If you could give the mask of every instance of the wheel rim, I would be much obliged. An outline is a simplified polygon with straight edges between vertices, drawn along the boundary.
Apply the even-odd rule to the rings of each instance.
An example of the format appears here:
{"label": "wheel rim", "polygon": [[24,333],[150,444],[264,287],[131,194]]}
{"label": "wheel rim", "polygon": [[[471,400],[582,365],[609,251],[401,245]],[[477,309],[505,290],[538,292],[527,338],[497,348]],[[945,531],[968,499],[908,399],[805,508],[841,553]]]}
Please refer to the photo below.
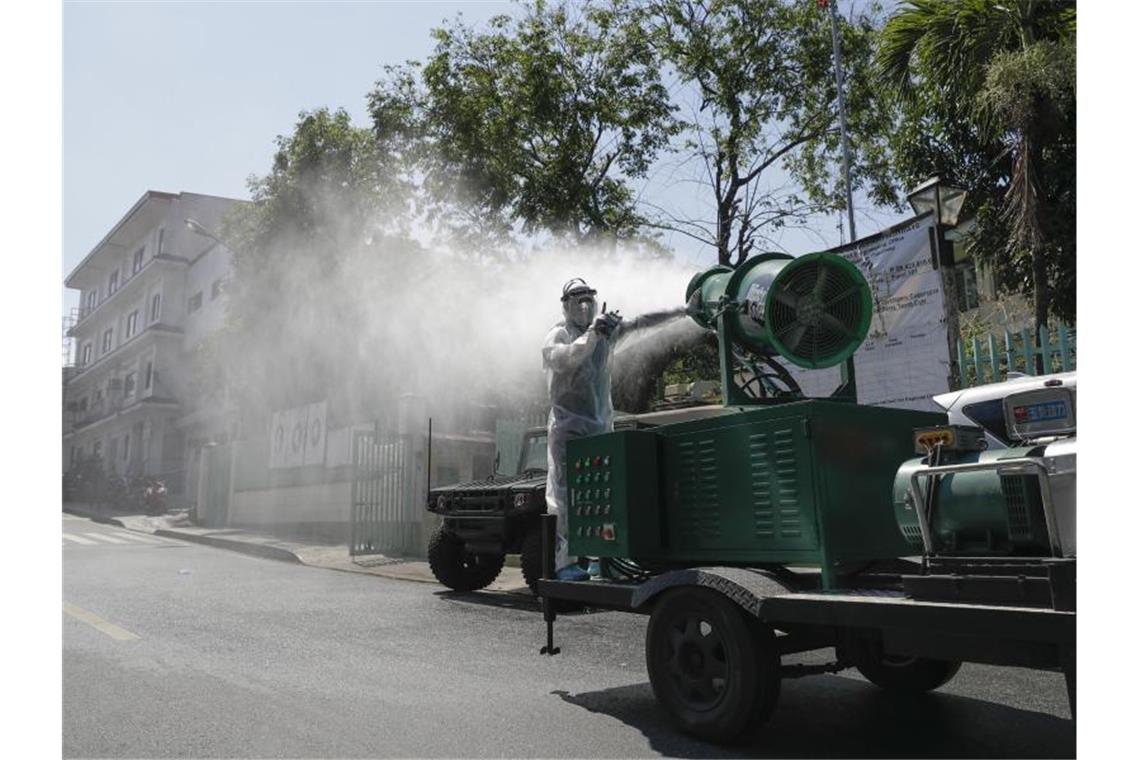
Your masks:
{"label": "wheel rim", "polygon": [[694,613],[678,618],[668,628],[663,655],[669,680],[679,700],[692,710],[705,711],[715,708],[723,698],[728,686],[728,662],[723,638],[717,628],[702,616]]}
{"label": "wheel rim", "polygon": [[890,655],[883,654],[881,661],[883,667],[899,669],[909,667],[917,661],[917,658],[913,657]]}

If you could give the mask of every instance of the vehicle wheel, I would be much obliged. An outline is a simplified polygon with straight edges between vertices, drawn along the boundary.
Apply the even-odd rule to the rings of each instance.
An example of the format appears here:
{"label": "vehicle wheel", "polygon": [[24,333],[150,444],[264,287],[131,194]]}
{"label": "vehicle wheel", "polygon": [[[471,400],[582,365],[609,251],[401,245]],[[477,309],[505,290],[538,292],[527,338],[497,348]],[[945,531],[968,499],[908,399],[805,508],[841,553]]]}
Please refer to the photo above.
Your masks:
{"label": "vehicle wheel", "polygon": [[866,679],[887,691],[911,694],[918,694],[936,689],[950,681],[960,669],[962,662],[892,655],[883,652],[881,642],[872,638],[862,637],[854,641],[850,651],[854,665]]}
{"label": "vehicle wheel", "polygon": [[673,717],[682,731],[706,740],[727,744],[746,738],[768,718],[777,703],[780,686],[780,663],[772,630],[750,617],[735,604],[719,593],[699,587],[683,587],[667,592],[651,614],[646,636],[647,671],[657,700]]}
{"label": "vehicle wheel", "polygon": [[455,591],[472,591],[484,588],[496,579],[505,561],[505,554],[477,554],[467,551],[462,540],[445,526],[440,526],[432,535],[428,548],[428,556],[430,568],[439,582]]}
{"label": "vehicle wheel", "polygon": [[542,534],[540,525],[534,525],[526,533],[522,541],[520,552],[520,564],[524,579],[531,591],[537,595],[537,582],[542,576]]}

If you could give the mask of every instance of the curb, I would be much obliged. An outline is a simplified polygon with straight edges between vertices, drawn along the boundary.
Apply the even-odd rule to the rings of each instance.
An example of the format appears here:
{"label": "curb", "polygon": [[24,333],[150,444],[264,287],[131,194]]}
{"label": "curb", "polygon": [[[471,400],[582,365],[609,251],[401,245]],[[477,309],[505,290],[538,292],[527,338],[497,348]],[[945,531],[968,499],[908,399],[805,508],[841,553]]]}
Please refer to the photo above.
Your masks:
{"label": "curb", "polygon": [[109,517],[100,514],[73,509],[63,509],[62,511],[66,513],[84,517],[98,523],[114,525],[121,528],[127,529],[123,522],[117,518]]}
{"label": "curb", "polygon": [[207,545],[258,557],[297,564],[304,564],[300,558],[293,552],[283,548],[269,545],[239,541],[211,536],[193,534],[169,529],[156,529],[154,535]]}

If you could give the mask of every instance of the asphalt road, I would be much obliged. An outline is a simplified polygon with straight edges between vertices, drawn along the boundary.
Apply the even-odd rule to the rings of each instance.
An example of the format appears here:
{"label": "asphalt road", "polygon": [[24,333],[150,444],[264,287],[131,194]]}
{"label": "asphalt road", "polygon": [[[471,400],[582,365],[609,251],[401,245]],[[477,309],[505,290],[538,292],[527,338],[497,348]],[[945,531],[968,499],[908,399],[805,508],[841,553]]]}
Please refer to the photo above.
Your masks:
{"label": "asphalt road", "polygon": [[133,538],[120,529],[68,516],[64,518],[63,751],[64,757],[644,757],[1074,757],[1076,749],[1062,675],[1015,669],[966,665],[952,683],[920,699],[891,698],[853,673],[785,681],[778,710],[753,744],[734,748],[715,747],[677,734],[657,706],[646,678],[642,648],[646,618],[620,612],[561,616],[555,634],[563,653],[551,659],[537,654],[544,638],[541,614],[529,599],[493,594],[454,594],[438,586],[284,564],[177,541]]}

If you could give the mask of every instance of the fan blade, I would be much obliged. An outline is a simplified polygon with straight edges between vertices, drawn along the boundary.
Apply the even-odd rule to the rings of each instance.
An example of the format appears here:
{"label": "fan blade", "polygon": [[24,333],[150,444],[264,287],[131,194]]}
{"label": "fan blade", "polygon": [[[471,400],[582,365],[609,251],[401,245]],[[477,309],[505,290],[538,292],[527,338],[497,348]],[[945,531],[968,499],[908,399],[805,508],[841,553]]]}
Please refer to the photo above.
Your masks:
{"label": "fan blade", "polygon": [[859,286],[853,285],[827,301],[823,303],[823,307],[828,307],[849,296],[856,293],[860,290]]}
{"label": "fan blade", "polygon": [[788,339],[784,341],[784,344],[789,351],[795,352],[807,331],[807,325],[801,324],[796,324]]}
{"label": "fan blade", "polygon": [[827,267],[819,263],[816,282],[812,292],[817,299],[821,298],[826,282],[828,274]]}
{"label": "fan blade", "polygon": [[852,330],[840,320],[831,314],[825,313],[820,316],[820,322],[831,330],[839,333],[848,338],[856,337],[857,333]]}

